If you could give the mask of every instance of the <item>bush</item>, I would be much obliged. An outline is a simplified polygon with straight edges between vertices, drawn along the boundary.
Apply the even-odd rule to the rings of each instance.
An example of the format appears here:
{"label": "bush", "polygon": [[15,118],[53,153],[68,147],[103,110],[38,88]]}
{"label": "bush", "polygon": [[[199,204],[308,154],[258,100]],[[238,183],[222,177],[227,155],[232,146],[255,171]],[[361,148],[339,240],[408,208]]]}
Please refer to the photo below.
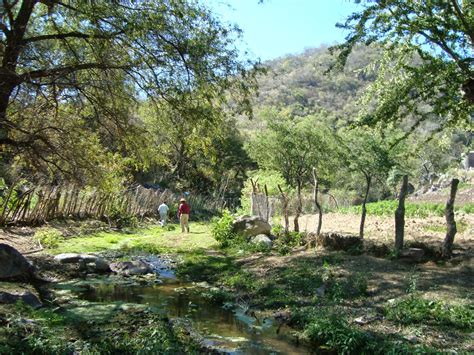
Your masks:
{"label": "bush", "polygon": [[64,239],[64,238],[61,232],[56,229],[49,227],[44,227],[39,229],[35,232],[34,239],[40,242],[42,246],[48,248],[53,249],[58,247],[60,242]]}
{"label": "bush", "polygon": [[125,209],[117,208],[113,208],[109,216],[110,221],[112,221],[116,227],[120,229],[125,228],[136,228],[138,225],[138,221],[137,217],[132,214],[127,213]]}
{"label": "bush", "polygon": [[234,219],[230,212],[228,210],[224,210],[221,217],[214,217],[211,221],[211,234],[216,240],[219,244],[221,248],[225,248],[230,246],[231,242],[237,238],[237,234],[233,232],[232,223]]}

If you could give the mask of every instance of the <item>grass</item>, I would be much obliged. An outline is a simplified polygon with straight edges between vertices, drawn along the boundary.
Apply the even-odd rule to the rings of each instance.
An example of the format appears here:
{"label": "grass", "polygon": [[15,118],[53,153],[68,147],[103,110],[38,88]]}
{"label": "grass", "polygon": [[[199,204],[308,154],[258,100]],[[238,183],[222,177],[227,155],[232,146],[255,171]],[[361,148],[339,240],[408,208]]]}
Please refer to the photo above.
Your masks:
{"label": "grass", "polygon": [[185,330],[178,326],[171,326],[169,320],[148,310],[132,309],[126,310],[116,307],[111,311],[107,319],[88,319],[75,316],[71,317],[68,313],[47,309],[34,310],[19,302],[15,306],[7,308],[0,306],[0,319],[6,324],[0,328],[0,354],[70,354],[74,353],[89,354],[165,354],[198,353],[199,346],[187,335]]}
{"label": "grass", "polygon": [[429,324],[437,326],[446,326],[468,331],[474,329],[474,304],[466,305],[451,305],[441,301],[423,299],[417,295],[413,295],[409,297],[386,307],[385,311],[388,319],[395,321],[402,324]]}
{"label": "grass", "polygon": [[137,230],[131,233],[117,232],[100,232],[88,235],[69,238],[58,241],[56,247],[48,251],[55,254],[66,253],[75,253],[102,252],[108,250],[121,250],[126,251],[141,250],[153,253],[182,253],[210,249],[216,246],[216,241],[211,235],[209,227],[206,223],[195,222],[190,224],[191,233],[187,234],[181,233],[179,226],[170,225],[170,230],[159,226],[155,226]]}
{"label": "grass", "polygon": [[[423,229],[428,232],[445,233],[446,233],[447,229],[447,228],[445,224],[441,225],[435,224],[434,225],[424,226]],[[456,221],[457,232],[459,233],[463,233],[467,230],[469,226],[467,222],[462,220],[457,220],[459,221]]]}
{"label": "grass", "polygon": [[[445,210],[445,204],[423,202],[421,203],[405,202],[405,217],[414,217],[425,218],[431,216],[444,216]],[[368,215],[385,216],[393,216],[398,205],[398,201],[394,200],[389,200],[385,201],[381,201],[369,203],[366,206]],[[349,213],[360,214],[363,208],[360,206],[354,206],[338,209],[337,212],[342,213]],[[474,203],[470,203],[460,207],[455,207],[455,211],[460,211],[469,214],[474,212]]]}

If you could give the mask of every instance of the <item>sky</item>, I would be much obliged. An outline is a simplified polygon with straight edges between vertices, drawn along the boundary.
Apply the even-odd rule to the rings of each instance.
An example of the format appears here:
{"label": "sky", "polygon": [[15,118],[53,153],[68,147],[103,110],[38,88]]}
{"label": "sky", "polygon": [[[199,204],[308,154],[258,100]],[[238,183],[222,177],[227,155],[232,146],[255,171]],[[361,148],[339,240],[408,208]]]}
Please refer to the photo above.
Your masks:
{"label": "sky", "polygon": [[205,2],[225,22],[237,24],[243,31],[243,37],[242,50],[248,50],[251,58],[259,58],[263,61],[273,59],[288,54],[297,54],[302,52],[307,48],[317,47],[322,44],[332,44],[343,41],[347,33],[335,27],[336,22],[344,22],[345,18],[362,7],[351,0],[265,0],[261,3],[257,0],[206,0]]}

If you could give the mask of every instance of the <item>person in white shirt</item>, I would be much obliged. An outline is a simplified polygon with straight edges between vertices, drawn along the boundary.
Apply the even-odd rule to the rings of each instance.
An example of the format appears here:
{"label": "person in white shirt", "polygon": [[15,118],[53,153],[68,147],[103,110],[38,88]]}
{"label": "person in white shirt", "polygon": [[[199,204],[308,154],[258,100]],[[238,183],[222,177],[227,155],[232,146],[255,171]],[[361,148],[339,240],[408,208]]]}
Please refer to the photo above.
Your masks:
{"label": "person in white shirt", "polygon": [[166,203],[166,201],[165,201],[158,207],[158,211],[160,216],[160,224],[163,228],[166,225],[168,217],[169,208]]}

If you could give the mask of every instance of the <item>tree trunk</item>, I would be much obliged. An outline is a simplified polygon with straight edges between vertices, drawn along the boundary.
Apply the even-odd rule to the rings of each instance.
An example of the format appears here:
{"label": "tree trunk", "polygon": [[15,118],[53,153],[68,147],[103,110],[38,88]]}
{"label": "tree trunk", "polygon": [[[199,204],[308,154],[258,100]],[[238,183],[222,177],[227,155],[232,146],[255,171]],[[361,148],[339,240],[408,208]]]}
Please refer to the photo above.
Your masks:
{"label": "tree trunk", "polygon": [[454,215],[454,204],[458,186],[459,180],[454,178],[451,182],[451,186],[450,195],[446,205],[445,215],[446,219],[447,227],[447,231],[442,248],[442,258],[448,258],[451,256],[454,239],[456,232],[457,234],[457,229],[455,220]]}
{"label": "tree trunk", "polygon": [[364,231],[366,216],[367,211],[366,210],[366,205],[368,198],[369,192],[370,190],[372,177],[370,175],[366,175],[366,189],[363,202],[362,205],[362,212],[361,216],[359,234],[360,238],[364,238]]}
{"label": "tree trunk", "polygon": [[282,199],[282,211],[284,219],[284,227],[285,235],[288,235],[289,231],[289,227],[288,208],[288,198],[287,196],[283,191],[280,185],[277,185],[281,195]]}
{"label": "tree trunk", "polygon": [[297,185],[297,206],[296,213],[294,219],[294,230],[295,232],[299,232],[299,218],[301,214],[302,208],[301,186],[301,182],[298,182]]}
{"label": "tree trunk", "polygon": [[395,248],[397,252],[401,251],[403,247],[404,242],[405,210],[405,199],[407,194],[408,184],[408,176],[404,174],[403,178],[402,185],[400,192],[399,199],[399,204],[397,209],[395,213]]}
{"label": "tree trunk", "polygon": [[322,220],[323,214],[321,206],[318,201],[319,185],[319,181],[316,174],[316,170],[313,166],[313,168],[312,172],[314,185],[313,196],[314,202],[316,207],[318,211],[318,222],[316,230],[316,235],[319,235],[321,232],[322,224]]}
{"label": "tree trunk", "polygon": [[[3,59],[1,63],[0,72],[0,147],[3,145],[14,145],[15,142],[10,139],[9,134],[9,126],[7,120],[7,111],[10,98],[15,88],[20,84],[19,77],[16,72],[19,56],[24,46],[23,41],[32,12],[38,0],[23,0],[15,18],[10,20],[10,30],[6,34],[6,39],[2,55]],[[3,150],[1,154],[5,154]]]}

